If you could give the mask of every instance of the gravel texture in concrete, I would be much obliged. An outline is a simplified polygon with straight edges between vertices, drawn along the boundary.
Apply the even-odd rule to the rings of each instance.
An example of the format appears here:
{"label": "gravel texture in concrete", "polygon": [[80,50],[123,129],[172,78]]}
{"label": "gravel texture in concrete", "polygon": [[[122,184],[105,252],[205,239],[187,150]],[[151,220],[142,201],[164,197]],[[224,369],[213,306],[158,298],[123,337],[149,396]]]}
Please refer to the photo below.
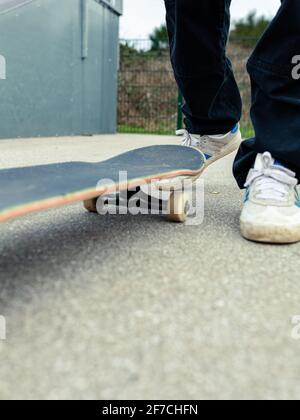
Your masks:
{"label": "gravel texture in concrete", "polygon": [[[232,156],[211,167],[205,175],[205,215],[203,224],[192,226],[169,224],[160,216],[100,216],[84,212],[81,203],[32,215],[0,225],[0,314],[6,318],[6,340],[0,340],[0,399],[259,399],[298,399],[300,395],[300,342],[291,320],[300,313],[300,291],[299,287],[300,245],[276,246],[251,243],[241,238],[238,225],[242,194],[237,187],[231,173]],[[177,142],[174,137],[133,136],[119,135],[79,138],[8,140],[0,141],[0,167],[5,168],[71,160],[97,161],[139,146]]]}

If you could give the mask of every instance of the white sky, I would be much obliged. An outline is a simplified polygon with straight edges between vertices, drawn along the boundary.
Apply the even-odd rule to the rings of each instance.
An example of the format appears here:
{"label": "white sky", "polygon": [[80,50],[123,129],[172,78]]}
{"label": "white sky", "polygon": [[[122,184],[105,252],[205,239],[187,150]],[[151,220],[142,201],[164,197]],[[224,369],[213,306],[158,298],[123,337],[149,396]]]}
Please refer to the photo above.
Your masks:
{"label": "white sky", "polygon": [[[138,38],[148,38],[148,35],[152,32],[153,28],[158,26],[165,21],[165,12],[163,0],[124,0],[124,15],[121,19],[121,38],[133,39]],[[245,16],[249,11],[256,10],[259,15],[263,14],[269,17],[274,15],[278,9],[280,2],[279,0],[232,0],[232,6],[231,11],[233,20]]]}

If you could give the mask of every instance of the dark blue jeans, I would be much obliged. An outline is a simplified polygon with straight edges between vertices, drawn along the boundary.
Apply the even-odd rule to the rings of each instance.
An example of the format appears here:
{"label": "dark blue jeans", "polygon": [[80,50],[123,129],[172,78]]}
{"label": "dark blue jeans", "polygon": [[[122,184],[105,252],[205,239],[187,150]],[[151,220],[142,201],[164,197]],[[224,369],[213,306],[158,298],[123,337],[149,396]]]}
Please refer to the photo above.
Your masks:
{"label": "dark blue jeans", "polygon": [[[167,21],[170,43],[171,59],[177,83],[185,99],[184,112],[187,129],[193,134],[218,134],[230,131],[241,118],[242,103],[238,87],[235,80],[230,61],[226,55],[226,47],[229,33],[231,0],[165,0],[167,15]],[[253,166],[257,153],[271,152],[273,156],[295,172],[300,181],[300,65],[300,0],[282,0],[282,4],[275,18],[260,40],[247,65],[252,87],[252,101],[251,116],[255,131],[255,138],[244,141],[237,155],[234,165],[234,174],[240,187],[243,188],[249,169]]]}

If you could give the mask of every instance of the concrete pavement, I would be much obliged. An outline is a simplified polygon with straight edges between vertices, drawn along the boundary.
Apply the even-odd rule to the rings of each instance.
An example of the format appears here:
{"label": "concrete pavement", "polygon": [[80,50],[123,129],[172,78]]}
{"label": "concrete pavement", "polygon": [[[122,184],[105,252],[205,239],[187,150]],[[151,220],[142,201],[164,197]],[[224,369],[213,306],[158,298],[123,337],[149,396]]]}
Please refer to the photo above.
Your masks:
{"label": "concrete pavement", "polygon": [[[6,317],[6,341],[0,341],[0,398],[49,399],[290,399],[300,397],[300,341],[292,337],[292,318],[300,313],[299,267],[300,245],[282,246],[261,245],[248,242],[239,236],[238,221],[242,197],[231,175],[232,156],[211,167],[205,175],[205,220],[201,226],[185,226],[166,223],[164,219],[156,216],[114,216],[102,217],[86,213],[79,204],[32,215],[0,225],[0,314]],[[71,160],[96,161],[138,146],[176,142],[174,137],[133,136],[119,135],[78,138],[9,140],[0,141],[0,164],[1,168]]]}

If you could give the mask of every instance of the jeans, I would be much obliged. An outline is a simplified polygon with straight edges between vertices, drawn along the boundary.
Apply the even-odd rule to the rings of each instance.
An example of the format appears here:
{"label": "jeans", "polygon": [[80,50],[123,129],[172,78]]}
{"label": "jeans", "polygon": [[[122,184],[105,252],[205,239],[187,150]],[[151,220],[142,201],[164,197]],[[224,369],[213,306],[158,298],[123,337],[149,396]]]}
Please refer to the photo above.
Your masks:
{"label": "jeans", "polygon": [[[229,33],[231,0],[165,0],[167,15],[167,24],[170,42],[171,61],[178,86],[185,100],[183,108],[187,130],[193,134],[222,134],[230,131],[241,118],[242,102],[238,87],[234,77],[231,63],[226,54],[226,47]],[[257,153],[268,151],[279,161],[297,174],[300,181],[300,66],[296,64],[300,63],[300,0],[282,0],[281,7],[278,1],[280,7],[276,16],[259,41],[247,64],[247,68],[251,81],[252,94],[251,117],[256,136],[243,142],[238,152],[234,165],[234,174],[239,186],[243,188],[249,169],[253,166]]]}

